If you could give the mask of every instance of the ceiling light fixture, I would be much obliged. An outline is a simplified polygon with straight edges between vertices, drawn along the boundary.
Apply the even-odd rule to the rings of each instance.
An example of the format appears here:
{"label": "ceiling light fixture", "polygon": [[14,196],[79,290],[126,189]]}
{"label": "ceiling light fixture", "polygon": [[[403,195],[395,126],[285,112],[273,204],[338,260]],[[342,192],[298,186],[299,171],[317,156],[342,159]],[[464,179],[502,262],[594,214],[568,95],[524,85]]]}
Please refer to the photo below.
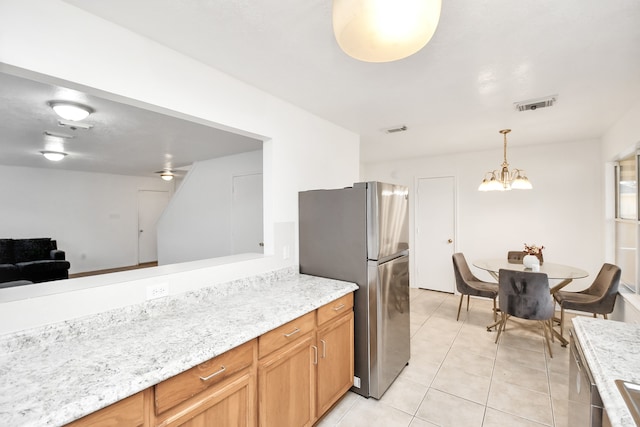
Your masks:
{"label": "ceiling light fixture", "polygon": [[507,134],[512,131],[509,129],[504,129],[499,131],[504,137],[504,159],[500,169],[495,170],[491,172],[487,172],[483,180],[478,189],[480,191],[502,191],[514,189],[532,189],[532,185],[526,176],[523,170],[519,169],[515,169],[509,172],[507,158]]}
{"label": "ceiling light fixture", "polygon": [[80,121],[86,119],[90,114],[94,112],[92,108],[78,103],[65,101],[52,101],[48,103],[54,111],[62,118],[67,120],[76,121]]}
{"label": "ceiling light fixture", "polygon": [[66,155],[67,157],[67,153],[62,152],[48,151],[41,151],[40,153],[47,159],[51,161],[58,161],[62,160]]}
{"label": "ceiling light fixture", "polygon": [[173,173],[169,171],[165,171],[160,174],[160,176],[163,180],[168,181],[169,181],[173,180],[174,176],[174,174]]}
{"label": "ceiling light fixture", "polygon": [[333,0],[332,16],[334,34],[338,44],[345,53],[356,59],[367,62],[388,62],[398,60],[409,56],[417,52],[427,44],[434,34],[439,21],[441,9],[441,0]]}

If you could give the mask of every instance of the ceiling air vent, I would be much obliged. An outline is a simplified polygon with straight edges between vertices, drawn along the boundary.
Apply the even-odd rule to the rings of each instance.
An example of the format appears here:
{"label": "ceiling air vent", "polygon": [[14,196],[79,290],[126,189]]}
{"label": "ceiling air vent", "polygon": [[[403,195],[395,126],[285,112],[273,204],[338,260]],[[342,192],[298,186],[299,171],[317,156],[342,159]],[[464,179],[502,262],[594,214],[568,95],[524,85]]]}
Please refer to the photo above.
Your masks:
{"label": "ceiling air vent", "polygon": [[518,111],[525,111],[529,110],[533,111],[541,108],[550,107],[554,105],[557,101],[558,95],[554,95],[543,98],[534,99],[513,103]]}
{"label": "ceiling air vent", "polygon": [[402,126],[385,129],[384,132],[389,134],[407,131],[408,129],[406,125],[402,125]]}

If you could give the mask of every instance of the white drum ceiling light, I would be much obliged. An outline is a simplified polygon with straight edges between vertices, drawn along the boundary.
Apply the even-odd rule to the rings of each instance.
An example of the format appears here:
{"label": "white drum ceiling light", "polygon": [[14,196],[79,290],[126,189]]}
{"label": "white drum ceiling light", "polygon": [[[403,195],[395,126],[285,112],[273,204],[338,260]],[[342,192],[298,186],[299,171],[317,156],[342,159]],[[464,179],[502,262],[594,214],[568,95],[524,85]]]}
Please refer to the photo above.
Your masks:
{"label": "white drum ceiling light", "polygon": [[65,101],[53,101],[49,103],[49,104],[54,111],[62,118],[67,120],[76,121],[80,121],[86,119],[94,110],[90,107],[77,103]]}
{"label": "white drum ceiling light", "polygon": [[441,0],[333,0],[333,26],[334,34],[338,44],[345,53],[356,59],[367,62],[388,62],[398,60],[409,56],[417,52],[427,44],[434,34],[439,21],[441,9]]}

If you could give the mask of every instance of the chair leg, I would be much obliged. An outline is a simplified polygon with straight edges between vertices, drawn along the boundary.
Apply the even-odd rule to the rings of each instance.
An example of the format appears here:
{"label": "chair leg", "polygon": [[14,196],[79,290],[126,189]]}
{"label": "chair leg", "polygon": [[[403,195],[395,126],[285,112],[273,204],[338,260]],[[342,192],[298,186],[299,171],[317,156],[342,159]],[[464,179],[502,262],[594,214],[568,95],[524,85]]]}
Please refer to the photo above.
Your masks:
{"label": "chair leg", "polygon": [[493,298],[493,316],[494,322],[497,321],[497,311],[496,302],[496,298]]}
{"label": "chair leg", "polygon": [[467,295],[467,305],[466,309],[467,313],[469,311],[469,307],[470,295]]}
{"label": "chair leg", "polygon": [[506,324],[508,317],[503,311],[501,314],[501,319],[497,327],[498,334],[497,334],[495,342],[497,344],[501,334],[505,329]]}
{"label": "chair leg", "polygon": [[607,314],[605,314],[607,313],[603,314],[604,319],[607,320],[608,318]]}
{"label": "chair leg", "polygon": [[457,316],[456,320],[457,320],[458,322],[461,309],[462,303],[464,298],[464,294],[461,294],[461,296],[459,304]]}
{"label": "chair leg", "polygon": [[595,313],[593,313],[593,318],[597,318],[597,314]]}
{"label": "chair leg", "polygon": [[550,343],[549,334],[548,325],[546,321],[541,321],[543,329],[545,341],[546,341],[547,347],[549,351],[549,354],[551,358],[553,357]]}
{"label": "chair leg", "polygon": [[561,304],[561,308],[560,327],[560,335],[563,339],[564,337],[563,333],[564,327],[564,306],[563,308]]}
{"label": "chair leg", "polygon": [[555,342],[553,326],[553,318],[549,320],[548,323],[551,339],[552,342]]}

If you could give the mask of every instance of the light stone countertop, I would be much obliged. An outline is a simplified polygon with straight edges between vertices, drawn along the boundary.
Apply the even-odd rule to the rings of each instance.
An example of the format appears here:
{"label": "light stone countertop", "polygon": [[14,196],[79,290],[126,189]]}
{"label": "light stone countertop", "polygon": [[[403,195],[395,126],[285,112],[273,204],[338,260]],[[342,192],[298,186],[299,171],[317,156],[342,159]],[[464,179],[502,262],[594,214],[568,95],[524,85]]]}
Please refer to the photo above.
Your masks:
{"label": "light stone countertop", "polygon": [[640,324],[633,324],[608,320],[583,317],[577,317],[572,320],[576,337],[577,337],[583,350],[586,361],[593,376],[608,416],[613,427],[632,427],[636,425],[614,381],[620,379],[640,384]]}
{"label": "light stone countertop", "polygon": [[60,426],[89,414],[191,368],[357,289],[355,284],[299,274],[293,267],[244,279],[221,284],[176,296],[158,299],[142,304],[31,330],[0,336],[0,425],[16,427],[27,426]]}

